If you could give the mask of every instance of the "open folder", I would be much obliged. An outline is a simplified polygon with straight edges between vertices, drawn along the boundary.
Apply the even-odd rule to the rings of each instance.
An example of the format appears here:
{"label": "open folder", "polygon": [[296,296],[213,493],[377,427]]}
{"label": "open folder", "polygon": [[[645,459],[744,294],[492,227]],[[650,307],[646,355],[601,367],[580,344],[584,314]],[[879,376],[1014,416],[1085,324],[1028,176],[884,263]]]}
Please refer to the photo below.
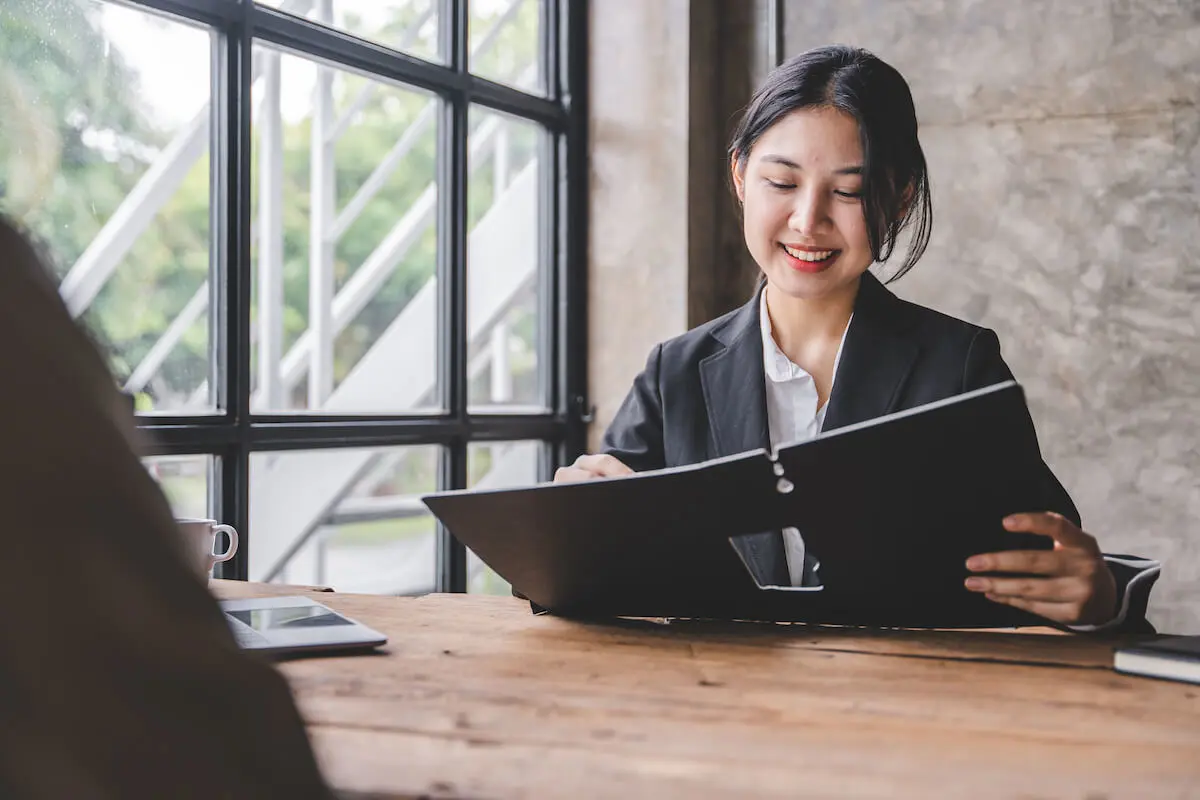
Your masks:
{"label": "open folder", "polygon": [[[1037,618],[965,590],[965,559],[976,553],[1018,549],[1048,549],[1053,543],[1045,537],[1005,531],[1001,520],[1010,513],[1051,510],[1052,496],[1021,386],[1012,381],[825,433],[810,440],[689,465],[578,483],[546,484],[514,489],[449,491],[427,495],[421,499],[447,529],[537,607],[561,615],[713,618],[916,627],[987,627],[1041,623]],[[788,527],[799,530],[807,552],[819,565],[819,584],[797,588],[766,584],[750,567],[745,555],[758,543]]]}

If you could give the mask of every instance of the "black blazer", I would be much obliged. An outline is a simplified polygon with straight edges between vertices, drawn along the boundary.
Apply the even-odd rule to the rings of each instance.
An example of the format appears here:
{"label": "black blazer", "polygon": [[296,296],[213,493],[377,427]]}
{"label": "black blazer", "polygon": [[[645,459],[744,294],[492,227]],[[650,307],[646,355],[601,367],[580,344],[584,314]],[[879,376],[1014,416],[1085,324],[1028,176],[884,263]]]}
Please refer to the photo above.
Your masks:
{"label": "black blazer", "polygon": [[[601,449],[638,471],[689,464],[769,446],[758,291],[743,307],[654,347],[603,438]],[[873,274],[865,272],[843,347],[822,430],[828,431],[1013,379],[994,332],[895,297]],[[788,583],[786,559],[779,532],[739,538],[736,543],[759,583]],[[1029,511],[1054,510],[1080,525],[1079,513],[1067,492],[1043,460],[1039,466],[1048,507]],[[1140,568],[1126,573],[1110,560],[1121,593]],[[1145,608],[1144,598],[1129,608],[1125,619],[1137,627]]]}

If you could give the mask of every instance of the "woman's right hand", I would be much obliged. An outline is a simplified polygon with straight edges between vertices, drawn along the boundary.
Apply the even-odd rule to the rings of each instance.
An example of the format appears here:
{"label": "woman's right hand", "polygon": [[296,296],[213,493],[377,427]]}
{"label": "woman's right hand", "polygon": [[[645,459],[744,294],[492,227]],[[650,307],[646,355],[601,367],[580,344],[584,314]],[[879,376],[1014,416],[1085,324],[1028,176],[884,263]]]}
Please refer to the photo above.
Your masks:
{"label": "woman's right hand", "polygon": [[586,454],[581,456],[570,466],[558,468],[553,479],[555,483],[576,482],[608,477],[619,477],[633,474],[633,470],[616,458],[607,454]]}

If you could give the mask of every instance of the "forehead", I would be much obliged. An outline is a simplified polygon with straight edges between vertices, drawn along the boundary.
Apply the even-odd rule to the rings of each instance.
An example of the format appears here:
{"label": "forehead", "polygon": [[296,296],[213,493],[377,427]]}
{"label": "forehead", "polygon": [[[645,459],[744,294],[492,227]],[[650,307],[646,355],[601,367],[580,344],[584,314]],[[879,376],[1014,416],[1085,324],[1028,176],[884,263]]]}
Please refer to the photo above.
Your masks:
{"label": "forehead", "polygon": [[782,157],[799,165],[805,169],[834,170],[862,164],[862,151],[857,122],[848,113],[828,107],[793,110],[773,124],[757,141],[751,153],[751,161],[770,155]]}

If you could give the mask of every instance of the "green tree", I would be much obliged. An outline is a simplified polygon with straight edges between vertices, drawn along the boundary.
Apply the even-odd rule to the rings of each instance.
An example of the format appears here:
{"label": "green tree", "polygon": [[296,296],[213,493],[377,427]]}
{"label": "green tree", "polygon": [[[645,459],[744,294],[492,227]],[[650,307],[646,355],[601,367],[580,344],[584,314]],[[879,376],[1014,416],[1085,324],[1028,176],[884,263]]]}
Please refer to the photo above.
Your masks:
{"label": "green tree", "polygon": [[[16,218],[46,245],[60,278],[75,263],[170,140],[172,132],[158,128],[139,95],[139,77],[117,48],[110,46],[100,26],[102,5],[88,0],[15,0],[0,7],[0,92],[10,112],[0,117],[0,156],[4,178],[0,193],[0,210]],[[194,166],[177,194],[135,244],[83,318],[109,348],[116,374],[124,379],[208,275],[208,182],[206,161]],[[168,390],[204,379],[207,371],[207,329],[191,332],[184,347],[165,366],[158,384]]]}
{"label": "green tree", "polygon": [[[0,5],[0,140],[0,211],[18,219],[47,245],[60,278],[71,268],[181,129],[178,124],[165,124],[145,93],[138,70],[104,32],[102,0],[4,0]],[[210,276],[210,168],[207,150],[189,169],[180,186],[136,240],[83,318],[107,344],[118,379],[124,381]],[[295,342],[308,323],[309,174],[311,121],[307,118],[289,123],[283,132],[285,347]],[[335,246],[335,281],[342,286],[404,215],[436,174],[436,132],[430,127]],[[383,83],[336,144],[337,208],[346,204],[428,102],[424,95]],[[436,233],[431,225],[394,271],[385,286],[335,342],[335,377],[342,378],[435,271]],[[209,378],[210,329],[204,319],[189,330],[146,390],[148,405],[176,408]],[[472,66],[489,77],[513,82],[538,51],[538,0],[522,0],[519,9],[488,55]],[[414,0],[406,6],[397,5],[374,40],[395,42],[430,0]],[[370,79],[339,70],[335,83],[335,107],[344,111]],[[471,223],[479,219],[492,195],[490,170],[479,170],[470,184]],[[514,171],[535,154],[536,130],[528,126],[514,126]],[[483,3],[472,17],[472,30],[486,30],[503,6]],[[532,317],[518,325],[533,341]],[[157,26],[180,25],[154,16]]]}

